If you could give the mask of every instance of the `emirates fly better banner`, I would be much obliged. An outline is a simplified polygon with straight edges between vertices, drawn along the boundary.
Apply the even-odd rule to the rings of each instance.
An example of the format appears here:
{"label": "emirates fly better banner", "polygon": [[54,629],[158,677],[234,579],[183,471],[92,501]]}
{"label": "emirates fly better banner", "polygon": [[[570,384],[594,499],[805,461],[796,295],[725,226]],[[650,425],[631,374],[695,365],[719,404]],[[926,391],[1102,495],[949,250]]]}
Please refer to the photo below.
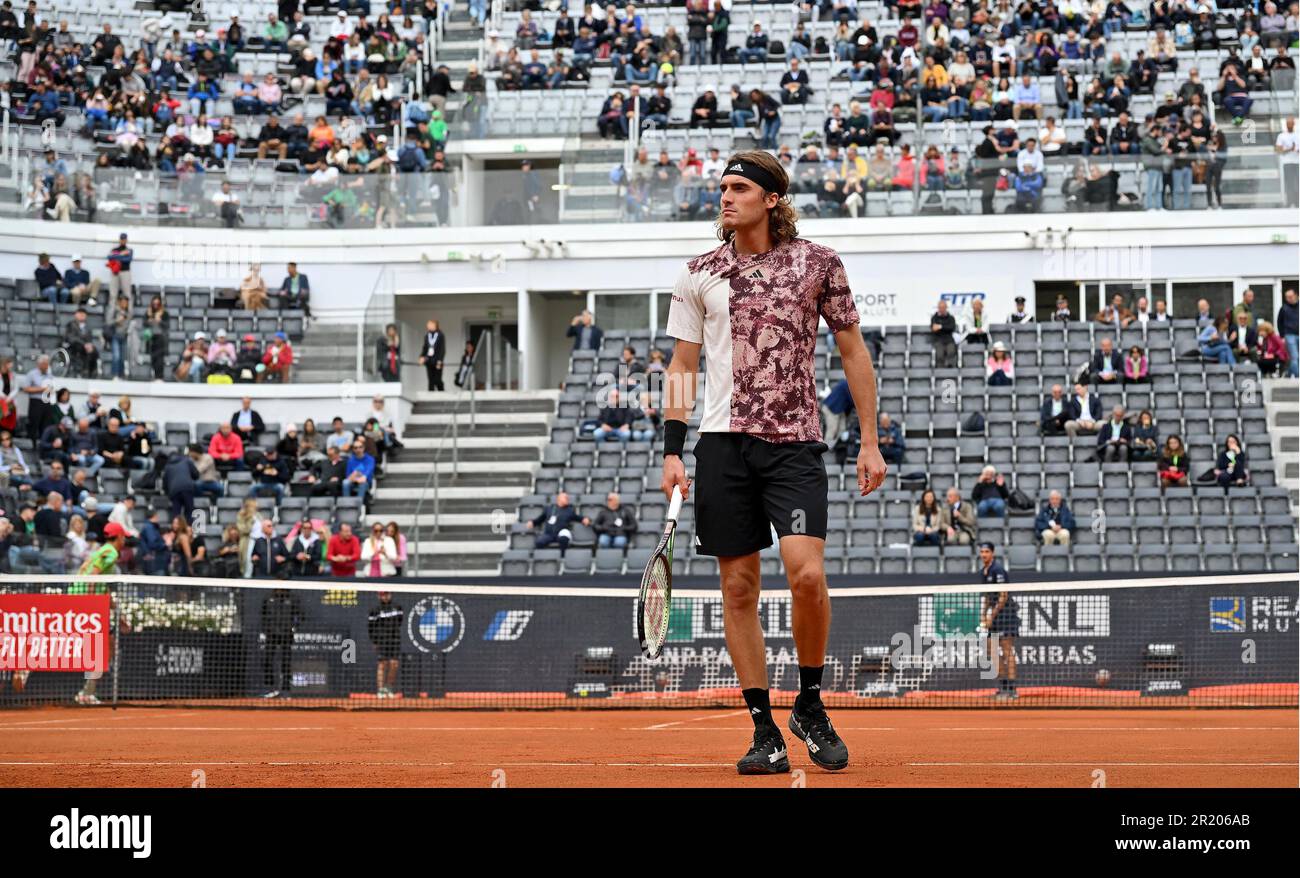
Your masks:
{"label": "emirates fly better banner", "polygon": [[105,595],[8,594],[0,596],[0,671],[47,671],[104,672],[107,668],[110,598]]}

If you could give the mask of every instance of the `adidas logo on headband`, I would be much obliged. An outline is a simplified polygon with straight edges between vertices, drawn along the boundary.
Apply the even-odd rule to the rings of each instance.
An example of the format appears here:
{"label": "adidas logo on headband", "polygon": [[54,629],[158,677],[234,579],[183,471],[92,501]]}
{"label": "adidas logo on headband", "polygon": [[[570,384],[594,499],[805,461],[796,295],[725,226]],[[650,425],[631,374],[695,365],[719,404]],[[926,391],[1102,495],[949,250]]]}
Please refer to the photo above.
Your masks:
{"label": "adidas logo on headband", "polygon": [[738,163],[731,166],[727,171],[743,171],[743,165]]}

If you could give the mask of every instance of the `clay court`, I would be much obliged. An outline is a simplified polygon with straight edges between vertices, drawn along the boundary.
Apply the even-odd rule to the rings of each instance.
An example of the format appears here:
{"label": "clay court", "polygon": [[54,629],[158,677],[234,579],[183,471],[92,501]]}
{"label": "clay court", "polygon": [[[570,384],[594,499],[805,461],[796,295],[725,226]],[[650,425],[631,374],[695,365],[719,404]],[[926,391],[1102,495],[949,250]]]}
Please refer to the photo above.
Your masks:
{"label": "clay court", "polygon": [[1107,787],[1296,787],[1300,766],[1295,709],[1214,710],[842,710],[835,718],[854,758],[850,768],[834,775],[811,767],[807,755],[787,733],[794,775],[740,779],[732,766],[743,750],[751,725],[743,710],[469,711],[97,708],[52,707],[0,713],[0,787],[190,787],[200,778],[209,787],[323,787],[334,786],[456,787],[785,786],[798,782],[810,787],[1088,787],[1103,776]]}

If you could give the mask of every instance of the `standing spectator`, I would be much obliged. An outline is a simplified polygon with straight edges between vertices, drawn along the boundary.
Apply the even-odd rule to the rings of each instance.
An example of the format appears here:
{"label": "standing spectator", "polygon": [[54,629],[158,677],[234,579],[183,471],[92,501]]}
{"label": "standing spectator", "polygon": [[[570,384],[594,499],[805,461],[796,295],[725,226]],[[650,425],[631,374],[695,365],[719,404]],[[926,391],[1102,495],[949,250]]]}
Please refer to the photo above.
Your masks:
{"label": "standing spectator", "polygon": [[261,610],[261,633],[265,637],[263,659],[264,683],[267,690],[263,698],[275,698],[292,689],[292,649],[295,632],[301,622],[301,613],[298,600],[289,589],[275,588],[263,602]]}
{"label": "standing spectator", "polygon": [[129,246],[127,233],[120,233],[119,242],[108,254],[108,266],[110,270],[110,279],[109,294],[111,302],[115,302],[119,293],[124,293],[133,301],[133,286],[132,271],[133,249]]}
{"label": "standing spectator", "polygon": [[539,549],[547,547],[554,543],[558,545],[562,554],[566,551],[572,538],[571,525],[575,520],[589,526],[591,522],[589,518],[579,515],[571,505],[568,493],[561,490],[556,496],[554,503],[548,506],[533,520],[526,522],[526,529],[530,531],[538,531],[535,538],[535,547]]}
{"label": "standing spectator", "polygon": [[599,351],[604,331],[594,324],[594,317],[590,311],[584,309],[580,314],[574,317],[566,333],[566,337],[574,338],[573,350],[592,350]]}
{"label": "standing spectator", "polygon": [[54,379],[50,372],[50,357],[43,354],[37,358],[35,366],[23,377],[21,390],[28,394],[29,401],[26,424],[29,438],[33,441],[38,440],[47,426],[56,420],[53,416],[54,406],[46,401],[53,386]]}
{"label": "standing spectator", "polygon": [[1059,490],[1052,490],[1047,501],[1041,507],[1035,521],[1035,527],[1044,545],[1070,545],[1071,535],[1076,526],[1074,517],[1065,503]]}
{"label": "standing spectator", "polygon": [[1006,517],[1006,506],[1010,493],[1006,485],[1004,476],[996,471],[995,467],[990,465],[984,467],[973,489],[971,498],[976,507],[976,517]]}
{"label": "standing spectator", "polygon": [[385,528],[385,533],[393,542],[397,550],[395,565],[395,576],[400,577],[404,575],[404,569],[408,560],[408,542],[405,535],[401,533],[399,525],[394,521],[390,521]]}
{"label": "standing spectator", "polygon": [[393,540],[386,534],[384,525],[378,521],[372,525],[370,536],[362,545],[360,558],[361,568],[359,575],[372,578],[392,577],[396,575],[397,548]]}
{"label": "standing spectator", "polygon": [[935,357],[935,366],[940,369],[957,367],[957,347],[953,337],[957,330],[956,319],[948,312],[948,302],[940,298],[936,311],[932,316],[930,326]]}
{"label": "standing spectator", "polygon": [[919,546],[933,545],[940,546],[948,526],[943,509],[937,501],[935,492],[927,487],[914,509],[912,520],[913,544]]}
{"label": "standing spectator", "polygon": [[974,542],[977,528],[975,510],[973,506],[963,501],[957,486],[949,487],[946,496],[946,504],[943,510],[946,517],[945,544],[969,545]]}
{"label": "standing spectator", "polygon": [[1097,432],[1097,423],[1101,416],[1101,404],[1097,394],[1091,394],[1087,386],[1081,383],[1076,383],[1073,396],[1069,402],[1069,412],[1064,427],[1072,442],[1079,433],[1090,434]]}
{"label": "standing spectator", "polygon": [[376,694],[378,698],[394,698],[396,694],[401,652],[402,624],[405,612],[401,605],[393,603],[391,592],[381,590],[378,594],[379,604],[369,612],[367,626],[367,632],[377,656],[376,684]]}
{"label": "standing spectator", "polygon": [[375,470],[375,458],[366,452],[366,446],[364,441],[360,439],[355,439],[352,445],[352,454],[348,457],[345,470],[345,478],[342,485],[342,495],[346,497],[357,496],[366,497],[369,493],[373,481]]}
{"label": "standing spectator", "polygon": [[323,546],[311,520],[303,517],[287,541],[290,576],[296,578],[314,578],[319,576],[321,571]]}
{"label": "standing spectator", "polygon": [[338,533],[330,537],[327,547],[327,559],[330,563],[332,575],[336,577],[351,577],[356,575],[356,566],[361,554],[361,547],[359,539],[354,535],[350,524],[345,522],[340,524]]}
{"label": "standing spectator", "polygon": [[1117,404],[1113,409],[1111,418],[1102,425],[1097,434],[1097,456],[1103,462],[1128,462],[1133,440],[1132,428],[1125,419],[1125,411],[1123,406]]}
{"label": "standing spectator", "polygon": [[192,456],[178,451],[169,456],[163,472],[163,485],[171,504],[171,513],[172,517],[183,516],[186,521],[193,520],[195,494],[199,477],[199,470]]}
{"label": "standing spectator", "polygon": [[1052,384],[1052,391],[1043,402],[1043,407],[1039,408],[1039,432],[1045,436],[1058,436],[1065,431],[1066,420],[1070,420],[1070,400],[1065,398],[1065,389],[1059,384]]}
{"label": "standing spectator", "polygon": [[151,300],[145,315],[141,341],[141,345],[149,351],[153,380],[163,381],[168,347],[168,334],[170,327],[170,317],[160,296],[155,295]]}
{"label": "standing spectator", "polygon": [[395,324],[388,324],[385,329],[385,334],[376,342],[376,361],[380,377],[386,382],[400,382],[400,350],[401,346],[399,330]]}
{"label": "standing spectator", "polygon": [[1014,367],[1012,359],[1007,350],[1005,343],[998,341],[993,345],[991,353],[986,363],[987,382],[989,386],[1011,386],[1014,382]]}
{"label": "standing spectator", "polygon": [[878,442],[881,454],[887,463],[894,464],[899,464],[903,462],[906,446],[903,432],[899,425],[893,422],[889,414],[882,412],[879,416],[877,430]]}
{"label": "standing spectator", "polygon": [[441,332],[438,321],[434,319],[429,319],[426,324],[426,329],[419,359],[419,364],[425,367],[429,391],[444,391],[443,373],[446,345],[445,335]]}
{"label": "standing spectator", "polygon": [[620,496],[615,492],[610,492],[607,497],[606,506],[599,511],[592,528],[597,535],[597,544],[599,548],[625,548],[636,533],[637,525],[634,509],[622,506]]}
{"label": "standing spectator", "polygon": [[1300,204],[1300,142],[1296,130],[1296,118],[1292,115],[1286,119],[1285,130],[1279,133],[1275,143],[1275,151],[1279,154],[1283,178],[1283,190],[1286,207],[1295,207]]}
{"label": "standing spectator", "polygon": [[1275,331],[1282,336],[1288,353],[1287,360],[1287,374],[1293,378],[1300,377],[1300,308],[1297,290],[1293,287],[1285,290],[1283,302],[1278,311],[1275,327]]}
{"label": "standing spectator", "polygon": [[1231,486],[1244,486],[1249,484],[1250,480],[1247,457],[1236,434],[1230,434],[1226,439],[1223,447],[1218,456],[1214,471],[1215,481],[1225,489]]}
{"label": "standing spectator", "polygon": [[279,308],[284,309],[302,309],[306,317],[310,319],[310,284],[307,276],[299,272],[295,262],[289,262],[286,267],[287,273],[280,287],[279,296]]}

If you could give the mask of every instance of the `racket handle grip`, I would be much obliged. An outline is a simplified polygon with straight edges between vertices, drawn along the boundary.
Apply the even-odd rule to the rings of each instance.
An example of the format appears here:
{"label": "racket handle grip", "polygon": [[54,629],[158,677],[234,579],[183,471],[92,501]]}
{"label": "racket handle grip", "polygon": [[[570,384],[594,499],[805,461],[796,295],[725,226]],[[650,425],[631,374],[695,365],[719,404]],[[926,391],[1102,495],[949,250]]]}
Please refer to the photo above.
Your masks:
{"label": "racket handle grip", "polygon": [[667,514],[667,520],[677,521],[683,501],[680,487],[674,487],[672,496]]}

